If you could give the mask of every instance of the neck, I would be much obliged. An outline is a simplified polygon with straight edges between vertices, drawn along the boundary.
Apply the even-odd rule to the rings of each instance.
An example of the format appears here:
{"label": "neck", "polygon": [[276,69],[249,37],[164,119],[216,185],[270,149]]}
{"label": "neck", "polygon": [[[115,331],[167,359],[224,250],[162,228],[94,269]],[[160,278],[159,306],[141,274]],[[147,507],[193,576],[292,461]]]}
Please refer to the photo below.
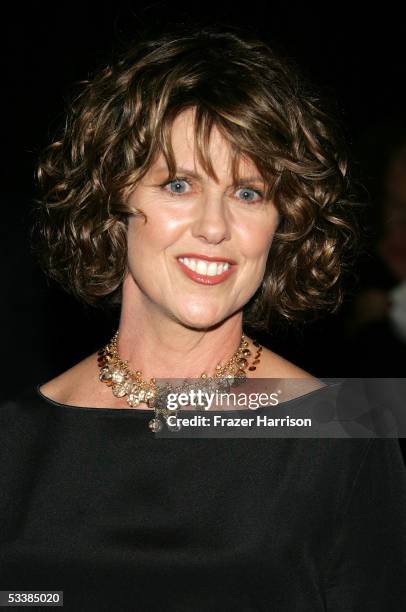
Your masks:
{"label": "neck", "polygon": [[169,317],[143,299],[126,299],[124,293],[119,326],[118,351],[121,360],[127,360],[131,371],[140,370],[145,381],[152,377],[159,378],[199,378],[204,371],[209,377],[214,374],[216,365],[220,362],[224,365],[239,347],[242,333],[242,312],[239,311],[219,324],[208,329],[196,329],[184,326],[178,321]]}

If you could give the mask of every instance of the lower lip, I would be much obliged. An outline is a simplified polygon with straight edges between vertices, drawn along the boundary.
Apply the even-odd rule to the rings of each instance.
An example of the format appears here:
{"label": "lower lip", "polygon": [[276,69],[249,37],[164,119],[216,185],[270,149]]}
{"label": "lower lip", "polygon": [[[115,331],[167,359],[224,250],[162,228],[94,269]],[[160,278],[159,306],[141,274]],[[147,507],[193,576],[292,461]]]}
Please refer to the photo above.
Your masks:
{"label": "lower lip", "polygon": [[196,282],[206,285],[213,285],[221,283],[225,280],[233,273],[236,266],[231,264],[230,267],[221,274],[212,276],[204,275],[195,272],[189,268],[184,264],[178,260],[177,261],[181,268],[187,276]]}

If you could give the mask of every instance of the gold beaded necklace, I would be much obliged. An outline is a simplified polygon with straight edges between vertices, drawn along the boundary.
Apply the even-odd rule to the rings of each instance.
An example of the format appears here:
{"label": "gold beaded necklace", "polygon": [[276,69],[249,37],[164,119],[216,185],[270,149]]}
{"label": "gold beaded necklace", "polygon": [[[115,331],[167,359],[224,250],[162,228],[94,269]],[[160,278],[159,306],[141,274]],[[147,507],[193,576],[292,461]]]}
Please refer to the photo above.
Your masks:
{"label": "gold beaded necklace", "polygon": [[[165,417],[176,412],[166,407],[166,397],[169,392],[182,392],[190,390],[193,385],[185,382],[181,385],[175,386],[166,384],[158,388],[156,378],[151,378],[149,382],[143,379],[141,370],[132,371],[128,365],[128,360],[122,361],[118,354],[117,344],[119,331],[117,330],[110,342],[98,351],[98,366],[100,370],[99,379],[112,389],[114,397],[122,397],[127,396],[126,400],[129,406],[133,408],[144,402],[147,403],[148,407],[155,410],[155,417],[149,421],[149,427],[154,433],[162,428],[162,421],[157,417],[161,415]],[[254,371],[260,362],[261,354],[263,347],[256,341],[252,341],[257,350],[250,364],[248,360],[252,355],[246,336],[242,334],[239,346],[237,350],[225,365],[217,364],[214,376],[210,377],[205,373],[200,374],[201,383],[212,391],[216,389],[227,390],[232,386],[236,386],[243,383],[246,378],[246,370]]]}

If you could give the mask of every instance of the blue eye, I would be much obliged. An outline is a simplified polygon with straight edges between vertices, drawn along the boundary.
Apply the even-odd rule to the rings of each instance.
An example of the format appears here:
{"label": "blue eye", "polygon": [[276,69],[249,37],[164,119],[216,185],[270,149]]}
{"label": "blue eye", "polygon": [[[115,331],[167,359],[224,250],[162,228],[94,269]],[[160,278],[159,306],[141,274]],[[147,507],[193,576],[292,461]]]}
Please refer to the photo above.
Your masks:
{"label": "blue eye", "polygon": [[243,195],[242,199],[248,202],[257,201],[259,200],[255,200],[255,195],[256,197],[257,195],[259,199],[263,198],[261,192],[251,188],[241,188],[237,191],[241,191]]}
{"label": "blue eye", "polygon": [[[186,190],[183,190],[182,185],[184,186],[188,185],[188,182],[184,179],[177,178],[163,185],[163,188],[171,195],[176,195],[180,194],[180,195],[186,192]],[[168,186],[170,186],[169,192],[166,188]],[[174,189],[171,189],[173,185]]]}

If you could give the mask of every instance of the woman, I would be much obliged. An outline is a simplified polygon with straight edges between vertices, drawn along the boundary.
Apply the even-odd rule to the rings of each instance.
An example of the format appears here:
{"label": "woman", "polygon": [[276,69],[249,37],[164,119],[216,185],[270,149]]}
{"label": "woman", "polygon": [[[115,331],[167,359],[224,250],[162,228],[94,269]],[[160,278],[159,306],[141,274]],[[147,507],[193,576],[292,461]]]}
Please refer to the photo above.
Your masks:
{"label": "woman", "polygon": [[243,327],[270,327],[278,317],[292,321],[303,312],[338,307],[342,297],[338,282],[353,229],[346,219],[348,183],[346,158],[328,118],[292,68],[263,43],[241,34],[209,28],[142,41],[88,82],[74,102],[62,136],[47,149],[38,169],[43,194],[39,210],[39,253],[45,270],[84,302],[120,305],[118,333],[108,347],[1,407],[2,435],[0,589],[62,591],[67,610],[264,610],[299,611],[401,610],[405,604],[404,577],[406,477],[399,446],[394,440],[266,439],[160,439],[151,433],[159,429],[151,414],[156,400],[154,378],[205,378],[214,383],[225,377],[285,380],[284,399],[292,396],[288,379],[301,379],[313,390],[323,386],[318,379],[246,336]]}

